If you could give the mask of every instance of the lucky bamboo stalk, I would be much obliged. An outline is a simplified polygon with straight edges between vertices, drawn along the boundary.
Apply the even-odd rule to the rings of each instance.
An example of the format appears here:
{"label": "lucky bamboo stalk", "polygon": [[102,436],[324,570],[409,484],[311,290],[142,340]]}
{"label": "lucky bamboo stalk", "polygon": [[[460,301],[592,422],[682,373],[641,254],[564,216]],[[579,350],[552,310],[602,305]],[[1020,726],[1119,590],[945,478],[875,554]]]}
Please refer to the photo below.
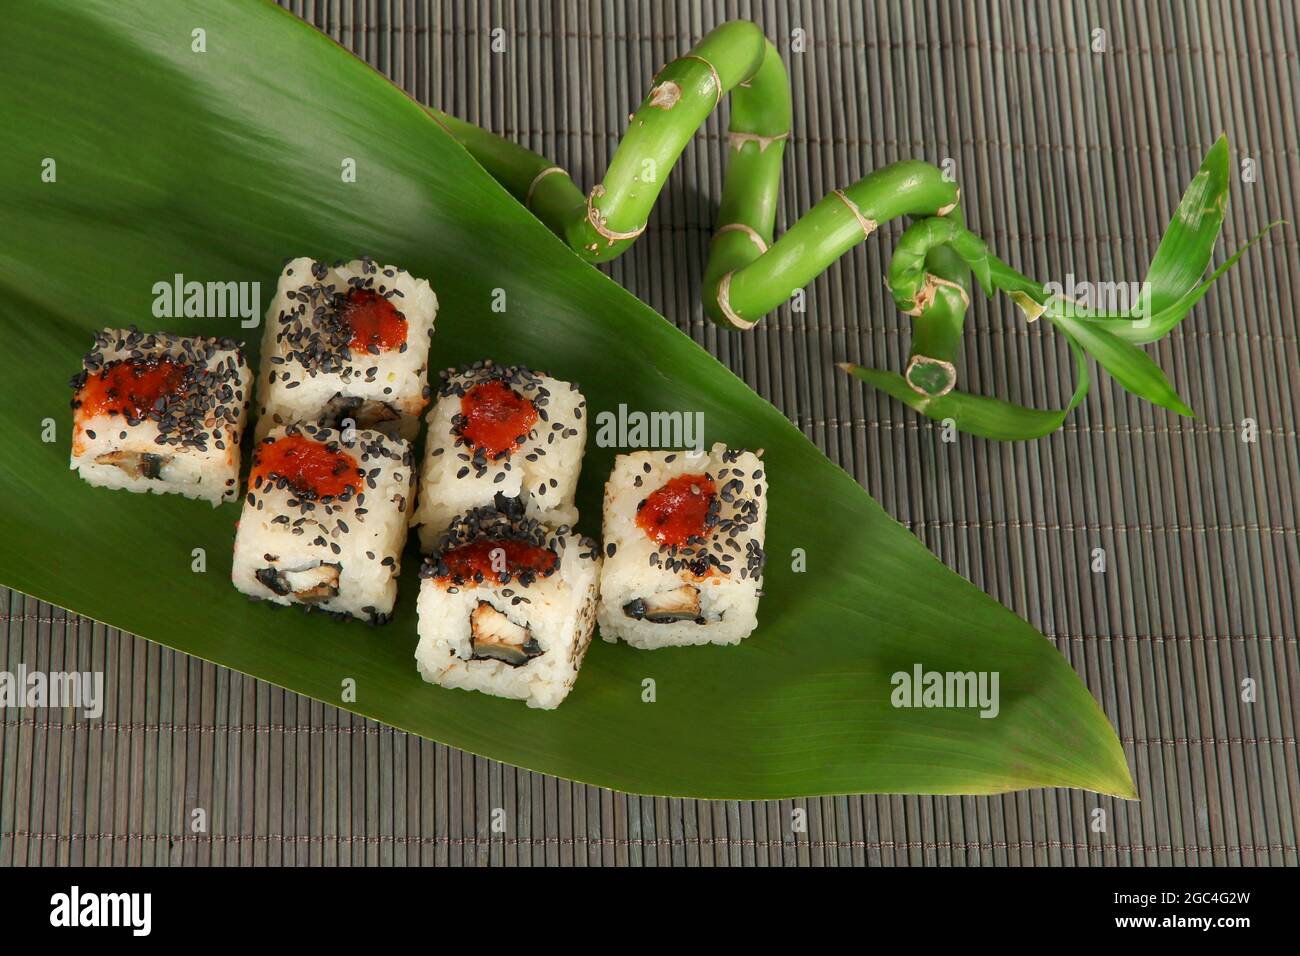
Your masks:
{"label": "lucky bamboo stalk", "polygon": [[971,235],[961,228],[963,220],[960,208],[955,208],[947,216],[920,219],[905,231],[895,249],[888,271],[888,285],[899,309],[914,318],[911,351],[905,377],[909,385],[919,393],[935,397],[946,395],[956,384],[956,360],[969,301],[969,259],[949,245],[960,234]]}
{"label": "lucky bamboo stalk", "polygon": [[[968,396],[952,395],[972,272],[984,291],[1008,293],[1031,321],[1042,315],[1068,336],[1077,358],[1084,350],[1099,360],[1127,389],[1177,411],[1191,414],[1136,343],[1152,340],[1176,324],[1205,292],[1187,287],[1186,275],[1202,274],[1221,224],[1227,189],[1227,140],[1216,142],[1183,203],[1218,203],[1217,216],[1174,217],[1165,240],[1172,248],[1153,262],[1152,274],[1181,285],[1162,291],[1160,332],[1146,337],[1130,315],[1070,314],[1042,285],[1004,264],[963,223],[957,186],[932,165],[915,159],[894,163],[822,198],[778,239],[773,237],[783,154],[791,126],[789,83],[778,51],[754,23],[735,21],[717,27],[689,52],[661,69],[635,113],[602,181],[584,194],[567,173],[539,155],[444,113],[434,114],[495,178],[582,257],[596,264],[619,256],[641,235],[668,173],[707,116],[730,93],[729,164],[702,288],[706,315],[728,328],[747,331],[888,220],[906,216],[916,220],[902,235],[889,266],[889,286],[898,308],[913,317],[913,343],[904,381],[914,394],[907,403],[932,417],[953,412]],[[1025,437],[1043,433],[1043,413],[1023,408]],[[1017,437],[1017,426],[1009,420],[1006,426],[983,429],[992,436]],[[858,376],[879,386],[889,372]],[[986,423],[987,407],[969,418]],[[1077,391],[1070,409],[1084,397]]]}
{"label": "lucky bamboo stalk", "polygon": [[508,189],[583,257],[595,263],[618,257],[641,234],[668,173],[695,132],[727,93],[732,94],[729,146],[730,161],[704,281],[706,312],[718,323],[747,330],[888,220],[904,215],[941,216],[955,209],[958,188],[931,164],[909,159],[876,171],[846,188],[833,190],[774,243],[773,236],[784,146],[790,132],[791,110],[787,73],[776,49],[753,22],[732,21],[713,30],[691,52],[664,67],[635,113],[602,181],[585,196],[567,173],[535,154],[446,114],[438,114],[452,134]]}

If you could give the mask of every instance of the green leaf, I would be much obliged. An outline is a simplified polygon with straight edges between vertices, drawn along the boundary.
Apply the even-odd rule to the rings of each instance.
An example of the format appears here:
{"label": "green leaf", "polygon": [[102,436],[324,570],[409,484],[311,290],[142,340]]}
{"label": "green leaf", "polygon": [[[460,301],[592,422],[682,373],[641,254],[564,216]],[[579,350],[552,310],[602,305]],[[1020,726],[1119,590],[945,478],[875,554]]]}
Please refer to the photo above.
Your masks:
{"label": "green leaf", "polygon": [[1075,360],[1077,383],[1071,399],[1065,408],[1058,410],[1041,410],[1015,404],[1000,399],[955,391],[936,398],[920,394],[898,373],[844,363],[841,368],[870,385],[883,391],[917,411],[936,421],[951,420],[958,430],[992,440],[1007,441],[1030,440],[1040,438],[1060,428],[1068,414],[1084,399],[1090,387],[1085,355],[1079,345],[1071,339],[1070,344]]}
{"label": "green leaf", "polygon": [[[1102,326],[1048,311],[1045,316],[1057,327],[1065,331],[1106,369],[1125,389],[1142,398],[1183,415],[1194,417],[1194,413],[1179,397],[1155,362],[1138,347],[1109,332]],[[1051,304],[1059,308],[1060,300],[1055,298]]]}
{"label": "green leaf", "polygon": [[[1218,279],[1239,261],[1243,253],[1282,221],[1270,223],[1240,248],[1204,282],[1199,281],[1210,261],[1222,226],[1230,184],[1227,136],[1221,136],[1208,152],[1197,174],[1188,186],[1166,230],[1149,269],[1140,303],[1131,311],[1114,313],[1091,309],[1078,303],[1068,303],[1070,318],[1105,327],[1106,332],[1134,344],[1146,344],[1162,338],[1184,319]],[[1045,288],[990,255],[992,288],[1010,292],[1032,321],[1040,311],[1032,304],[1045,304],[1049,297]]]}
{"label": "green leaf", "polygon": [[[99,620],[403,729],[518,765],[622,790],[696,797],[765,798],[872,791],[987,793],[1038,786],[1082,787],[1131,797],[1134,790],[1121,746],[1099,707],[1060,654],[1036,630],[943,566],[781,415],[678,330],[573,254],[484,173],[429,114],[365,65],[277,7],[248,0],[215,4],[67,1],[14,5],[0,37],[0,115],[7,141],[0,153],[0,319],[7,336],[0,408],[0,582]],[[378,629],[248,602],[230,586],[231,545],[239,508],[91,488],[68,471],[69,379],[97,327],[132,323],[190,333],[246,335],[232,319],[152,319],[153,285],[181,272],[187,280],[258,281],[267,296],[283,258],[304,253],[328,257],[370,253],[430,278],[442,302],[431,357],[435,368],[483,358],[528,363],[582,383],[592,416],[616,408],[703,411],[708,439],[764,449],[770,476],[769,568],[757,632],[740,646],[643,651],[595,642],[571,697],[555,712],[421,682],[414,666],[416,559],[407,552],[394,622]],[[982,720],[973,709],[894,708],[890,676],[919,664],[929,671],[998,671],[1001,712]],[[583,530],[598,534],[602,486],[616,452],[591,445],[579,493]],[[190,49],[195,26],[206,29],[206,54]],[[507,290],[507,312],[488,309],[496,288]],[[57,182],[40,180],[45,157],[57,162]],[[206,551],[207,573],[191,571],[194,548]],[[343,159],[356,162],[356,183],[340,180]],[[46,418],[57,423],[59,441],[41,441]],[[356,681],[356,702],[339,699],[346,678]],[[645,680],[655,680],[656,703],[641,701]],[[796,548],[806,552],[806,574],[791,568]]]}
{"label": "green leaf", "polygon": [[1134,344],[1146,344],[1160,339],[1178,325],[1182,320],[1208,292],[1215,282],[1238,263],[1246,251],[1273,229],[1285,224],[1285,220],[1276,220],[1259,231],[1212,273],[1208,279],[1185,292],[1180,298],[1167,304],[1162,310],[1147,317],[1134,318],[1126,314],[1097,313],[1072,305],[1073,317],[1087,323],[1100,325],[1112,334]]}
{"label": "green leaf", "polygon": [[1199,282],[1210,261],[1226,211],[1230,181],[1228,139],[1222,133],[1204,158],[1199,170],[1187,188],[1168,226],[1150,266],[1146,279],[1148,289],[1145,304],[1148,314],[1159,313],[1181,298]]}

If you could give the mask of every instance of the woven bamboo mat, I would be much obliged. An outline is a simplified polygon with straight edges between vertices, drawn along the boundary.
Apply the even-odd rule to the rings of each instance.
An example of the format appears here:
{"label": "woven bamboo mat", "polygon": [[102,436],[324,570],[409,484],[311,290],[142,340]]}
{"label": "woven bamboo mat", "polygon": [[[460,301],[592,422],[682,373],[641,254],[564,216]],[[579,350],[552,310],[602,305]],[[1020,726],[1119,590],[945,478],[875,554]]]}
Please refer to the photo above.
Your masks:
{"label": "woven bamboo mat", "polygon": [[[874,796],[759,803],[645,799],[537,775],[421,740],[6,592],[0,666],[105,670],[109,701],[100,721],[48,711],[0,711],[0,863],[470,863],[836,865],[851,864],[1296,865],[1300,786],[1296,744],[1300,470],[1295,309],[1300,283],[1295,229],[1276,232],[1154,354],[1200,417],[1188,421],[1138,403],[1105,377],[1061,433],[1033,444],[943,443],[929,423],[836,372],[839,359],[901,369],[907,353],[906,320],[891,309],[880,281],[894,230],[856,250],[809,287],[806,313],[782,310],[745,336],[708,326],[696,298],[723,171],[725,125],[715,116],[688,147],[642,240],[609,273],[705,345],[781,409],[947,563],[1046,632],[1082,676],[1119,730],[1143,800],[1126,803],[1070,791],[1034,791],[994,798]],[[602,171],[651,74],[725,17],[754,18],[788,57],[796,109],[779,225],[786,225],[828,191],[896,158],[953,159],[972,226],[1004,257],[1040,277],[1139,280],[1177,197],[1221,129],[1255,180],[1234,184],[1224,241],[1234,247],[1270,218],[1297,216],[1300,37],[1294,3],[1097,4],[781,2],[442,2],[293,2],[289,5],[417,96],[544,152],[589,186]],[[1070,395],[1070,364],[1061,343],[980,300],[974,307],[961,370],[967,388],[1058,407]],[[208,812],[207,833],[190,831],[194,807]],[[806,833],[790,829],[794,807],[806,809]],[[1255,703],[1241,702],[1243,680],[1258,688]],[[1255,441],[1242,441],[1243,419],[1257,424]],[[493,829],[493,809],[504,808],[504,833]],[[1100,547],[1107,571],[1091,570]]]}

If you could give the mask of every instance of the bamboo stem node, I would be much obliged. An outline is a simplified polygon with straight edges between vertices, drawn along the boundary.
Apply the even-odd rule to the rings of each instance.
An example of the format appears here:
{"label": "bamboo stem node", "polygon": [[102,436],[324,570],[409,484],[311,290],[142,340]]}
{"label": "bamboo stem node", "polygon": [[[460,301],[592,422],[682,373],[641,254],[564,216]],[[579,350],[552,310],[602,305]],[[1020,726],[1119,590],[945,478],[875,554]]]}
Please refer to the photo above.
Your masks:
{"label": "bamboo stem node", "polygon": [[864,215],[856,204],[851,200],[843,190],[834,188],[833,193],[851,212],[862,229],[865,238],[869,238],[878,227],[878,223]]}
{"label": "bamboo stem node", "polygon": [[743,223],[735,222],[726,224],[718,228],[714,234],[713,239],[715,240],[723,234],[731,232],[742,232],[750,238],[761,254],[767,251],[768,245],[761,235],[752,227]]}
{"label": "bamboo stem node", "polygon": [[969,307],[969,296],[966,290],[958,283],[927,272],[925,276],[924,283],[913,299],[913,308],[902,310],[904,314],[915,317],[920,315],[933,302],[938,290],[942,287],[950,288],[956,291],[962,299],[963,311]]}
{"label": "bamboo stem node", "polygon": [[753,142],[758,144],[760,154],[765,152],[768,147],[774,143],[787,140],[789,136],[788,132],[767,136],[755,133],[739,131],[729,131],[728,136],[729,148],[739,151],[747,143]]}
{"label": "bamboo stem node", "polygon": [[716,296],[719,309],[725,318],[736,328],[742,331],[752,329],[755,323],[744,319],[733,310],[729,302],[730,286],[734,270],[723,275],[719,282]]}
{"label": "bamboo stem node", "polygon": [[955,290],[962,300],[963,306],[963,311],[969,308],[970,302],[967,290],[957,282],[946,279],[931,273],[927,273],[927,281],[931,281],[936,287],[945,287]]}
{"label": "bamboo stem node", "polygon": [[710,72],[715,93],[715,108],[719,105],[722,99],[724,91],[719,74],[713,63],[704,57],[693,53],[683,55],[680,59],[685,60],[694,60],[705,64],[708,68]]}
{"label": "bamboo stem node", "polygon": [[525,208],[531,208],[531,204],[534,192],[539,184],[545,177],[558,173],[563,174],[567,174],[563,168],[558,166],[551,166],[539,172],[530,183],[527,190],[524,202]]}
{"label": "bamboo stem node", "polygon": [[586,200],[587,219],[594,230],[611,244],[616,241],[635,239],[643,233],[648,223],[645,223],[630,232],[621,232],[610,230],[607,226],[608,217],[593,205],[594,200],[606,192],[603,184],[593,187]]}

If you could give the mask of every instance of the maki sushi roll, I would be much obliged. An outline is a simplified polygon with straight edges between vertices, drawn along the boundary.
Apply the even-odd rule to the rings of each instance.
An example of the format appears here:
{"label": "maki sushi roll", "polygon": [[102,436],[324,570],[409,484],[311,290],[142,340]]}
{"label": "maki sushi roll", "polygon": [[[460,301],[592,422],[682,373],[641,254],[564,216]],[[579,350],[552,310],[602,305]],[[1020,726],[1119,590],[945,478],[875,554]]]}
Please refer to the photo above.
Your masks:
{"label": "maki sushi roll", "polygon": [[176,493],[217,504],[237,498],[241,440],[251,393],[251,374],[238,342],[222,338],[187,337],[129,329],[97,332],[94,347],[83,359],[83,370],[72,379],[73,428],[70,467],[91,485],[141,492]]}
{"label": "maki sushi roll", "polygon": [[413,457],[407,442],[372,431],[341,432],[313,425],[280,426],[255,445],[245,502],[236,534],[232,580],[237,589],[250,597],[283,605],[297,604],[378,624],[388,621],[396,598],[401,552],[405,542],[413,479]]}
{"label": "maki sushi roll", "polygon": [[415,654],[418,670],[427,682],[526,701],[529,707],[553,709],[563,701],[574,684],[593,633],[601,559],[596,544],[561,527],[553,531],[515,510],[512,514],[485,507],[455,519],[435,552],[424,561],[418,608],[419,641]]}
{"label": "maki sushi roll", "polygon": [[642,452],[618,456],[606,486],[603,513],[605,556],[598,620],[604,640],[622,640],[641,649],[710,643],[734,645],[749,635],[757,624],[756,612],[761,593],[767,486],[764,467],[756,454],[715,444],[709,453]]}
{"label": "maki sushi roll", "polygon": [[505,367],[485,361],[461,370],[445,372],[437,400],[427,416],[428,429],[421,475],[419,502],[411,523],[417,525],[423,551],[431,551],[456,516],[479,507],[521,508],[524,516],[552,526],[575,524],[578,517],[574,496],[586,443],[585,400],[577,386],[519,366]]}
{"label": "maki sushi roll", "polygon": [[427,281],[394,266],[381,266],[368,257],[329,265],[303,256],[287,262],[268,310],[262,346],[257,433],[259,439],[274,427],[302,421],[339,429],[351,425],[414,441],[418,431],[420,415],[428,400],[427,363],[438,300]]}

